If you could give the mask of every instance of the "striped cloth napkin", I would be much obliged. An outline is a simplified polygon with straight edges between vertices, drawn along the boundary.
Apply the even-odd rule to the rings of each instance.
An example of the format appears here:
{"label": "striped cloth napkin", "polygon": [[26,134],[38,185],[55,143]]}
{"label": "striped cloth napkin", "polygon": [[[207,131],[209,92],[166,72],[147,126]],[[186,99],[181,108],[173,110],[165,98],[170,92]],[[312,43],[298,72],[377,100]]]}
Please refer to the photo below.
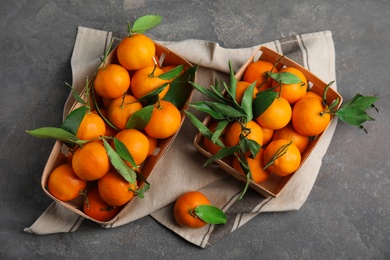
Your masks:
{"label": "striped cloth napkin", "polygon": [[[320,169],[322,159],[326,152],[337,124],[337,120],[333,120],[309,158],[291,180],[289,184],[276,198],[270,197],[266,198],[251,190],[246,193],[244,199],[237,200],[243,187],[243,183],[236,181],[215,164],[203,168],[206,157],[197,152],[192,143],[197,131],[189,120],[185,120],[182,128],[174,143],[162,159],[148,180],[151,184],[151,188],[145,195],[144,199],[136,198],[123,216],[115,222],[104,228],[111,228],[121,226],[148,215],[150,215],[163,225],[188,241],[202,248],[212,245],[230,233],[237,229],[262,212],[276,212],[298,210],[306,200],[314,184]],[[230,60],[236,72],[261,45],[246,48],[234,49],[223,48],[214,42],[193,39],[177,42],[159,42],[194,64],[200,64],[197,74],[197,83],[207,87],[213,84],[216,77],[220,79],[227,79],[228,67],[228,61]],[[330,30],[306,34],[289,36],[275,41],[262,44],[287,56],[310,70],[325,82],[335,81],[335,54],[332,36]],[[73,81],[73,86],[79,90],[84,87],[86,76],[93,74],[111,38],[124,36],[114,33],[79,27],[71,61]],[[173,216],[173,203],[185,191],[199,190],[209,198],[212,204],[219,207],[225,211],[228,220],[226,225],[208,225],[199,229],[189,229],[181,227],[175,223]],[[82,217],[57,203],[53,202],[32,225],[23,231],[40,235],[76,231],[83,221]],[[72,102],[69,98],[64,108],[64,117],[68,114]],[[196,91],[192,101],[200,101],[203,96]],[[335,84],[331,87],[336,88]]]}

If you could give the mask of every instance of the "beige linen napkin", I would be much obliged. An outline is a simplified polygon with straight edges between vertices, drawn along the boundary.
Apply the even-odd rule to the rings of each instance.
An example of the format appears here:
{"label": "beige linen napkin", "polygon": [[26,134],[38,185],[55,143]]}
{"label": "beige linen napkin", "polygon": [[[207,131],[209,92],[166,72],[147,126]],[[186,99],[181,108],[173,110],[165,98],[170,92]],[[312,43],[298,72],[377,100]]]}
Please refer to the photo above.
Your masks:
{"label": "beige linen napkin", "polygon": [[[297,210],[303,205],[313,186],[320,169],[322,159],[325,154],[334,132],[337,123],[335,119],[326,131],[309,158],[289,184],[276,198],[266,198],[253,191],[249,191],[242,200],[236,201],[243,187],[243,183],[237,181],[224,172],[215,164],[202,168],[206,158],[197,152],[192,143],[197,129],[186,119],[176,140],[160,162],[148,180],[151,184],[151,188],[145,195],[144,199],[136,198],[123,216],[115,222],[106,228],[118,227],[150,214],[156,220],[190,242],[203,248],[215,243],[253,218],[261,212],[269,212]],[[199,40],[186,40],[178,42],[160,42],[176,53],[193,63],[201,65],[197,73],[197,83],[207,87],[214,83],[215,77],[224,78],[228,72],[228,60],[232,61],[233,67],[236,71],[260,46],[237,49],[229,49],[220,47],[217,43]],[[314,33],[290,36],[268,43],[262,44],[287,56],[310,70],[324,81],[328,82],[335,79],[335,56],[332,36],[330,31],[323,31]],[[226,225],[208,225],[200,229],[193,230],[178,226],[174,221],[172,210],[174,201],[183,193],[192,190],[199,190],[209,197],[212,204],[222,208],[228,216],[228,221]],[[71,61],[73,76],[73,86],[81,90],[84,86],[86,76],[93,74],[111,38],[116,35],[111,33],[87,28],[79,27]],[[45,234],[76,231],[84,219],[54,201],[30,228],[25,228],[26,233]],[[70,96],[64,108],[64,117],[68,112],[70,107],[74,100]],[[196,92],[192,101],[197,101],[204,97]],[[201,120],[203,115],[198,114]]]}

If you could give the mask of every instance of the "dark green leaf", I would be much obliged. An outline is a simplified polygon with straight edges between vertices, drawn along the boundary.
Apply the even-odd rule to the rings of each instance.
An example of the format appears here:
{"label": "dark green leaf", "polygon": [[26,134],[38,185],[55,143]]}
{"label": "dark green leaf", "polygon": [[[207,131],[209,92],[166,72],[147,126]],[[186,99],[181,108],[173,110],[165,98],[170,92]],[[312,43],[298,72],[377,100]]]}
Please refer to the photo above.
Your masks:
{"label": "dark green leaf", "polygon": [[360,94],[356,94],[350,101],[342,106],[343,107],[351,107],[356,108],[362,110],[366,110],[372,107],[374,103],[374,102],[378,100],[378,97],[374,96],[364,96]]}
{"label": "dark green leaf", "polygon": [[247,138],[242,138],[239,143],[242,149],[242,152],[245,153],[248,151],[250,151],[253,159],[256,155],[262,146],[255,141]]}
{"label": "dark green leaf", "polygon": [[215,92],[205,88],[198,84],[193,82],[190,82],[190,83],[194,88],[207,97],[212,100],[221,103],[225,103],[227,104],[226,100],[219,94],[215,93]]}
{"label": "dark green leaf", "polygon": [[229,59],[229,69],[230,83],[230,87],[229,89],[234,101],[236,102],[235,96],[236,97],[237,80],[235,77],[231,62]]}
{"label": "dark green leaf", "polygon": [[163,85],[155,89],[144,96],[138,99],[139,102],[146,102],[148,104],[153,104],[157,102],[158,100],[158,95],[170,84],[168,83],[164,83]]}
{"label": "dark green leaf", "polygon": [[252,120],[253,118],[253,110],[252,106],[253,102],[253,94],[255,86],[255,83],[251,83],[245,91],[241,102],[241,107],[245,113],[246,114],[245,121],[246,122],[248,122]]}
{"label": "dark green leaf", "polygon": [[136,166],[136,164],[132,156],[125,145],[118,139],[116,138],[113,139],[115,150],[122,159],[129,162],[131,165]]}
{"label": "dark green leaf", "polygon": [[218,140],[221,134],[225,129],[229,122],[228,120],[222,120],[218,122],[217,126],[216,126],[213,134],[211,138],[211,140],[214,144]]}
{"label": "dark green leaf", "polygon": [[215,111],[227,117],[234,118],[240,118],[244,116],[241,112],[231,106],[227,106],[227,105],[216,102],[210,101],[203,101],[203,102]]}
{"label": "dark green leaf", "polygon": [[30,130],[26,130],[27,133],[35,137],[40,138],[51,138],[65,142],[74,142],[79,140],[75,135],[61,128],[49,127],[43,127],[38,129]]}
{"label": "dark green leaf", "polygon": [[85,105],[88,103],[84,101],[77,92],[70,84],[66,83],[65,84],[69,87],[70,87],[72,92],[72,96],[74,97],[76,101],[84,105]]}
{"label": "dark green leaf", "polygon": [[256,118],[262,114],[273,102],[277,97],[278,95],[278,93],[273,91],[262,91],[258,93],[256,97],[253,101],[253,117]]}
{"label": "dark green leaf", "polygon": [[246,178],[246,182],[243,190],[240,195],[238,199],[242,199],[248,189],[250,182],[250,181],[252,178],[252,177],[249,166],[248,162],[244,154],[240,153],[237,157],[240,163],[240,166],[243,171],[245,174]]}
{"label": "dark green leaf", "polygon": [[151,117],[154,107],[154,105],[150,105],[145,107],[144,107],[131,115],[126,125],[126,128],[131,128],[136,129],[142,131],[145,127],[149,121]]}
{"label": "dark green leaf", "polygon": [[282,84],[293,84],[300,83],[301,81],[301,79],[297,76],[289,72],[276,72],[278,73],[269,72],[268,75],[273,79],[278,82]]}
{"label": "dark green leaf", "polygon": [[135,21],[131,30],[134,33],[143,33],[150,29],[154,28],[155,27],[160,24],[163,18],[162,16],[154,15],[146,15],[139,18]]}
{"label": "dark green leaf", "polygon": [[373,121],[374,119],[368,115],[365,111],[351,107],[343,107],[345,108],[341,108],[335,113],[338,118],[343,121],[352,125],[359,126],[365,122],[368,121]]}
{"label": "dark green leaf", "polygon": [[204,167],[217,160],[224,158],[233,154],[241,149],[240,146],[236,145],[237,146],[227,147],[223,147],[215,154],[206,161],[203,165],[203,167]]}
{"label": "dark green leaf", "polygon": [[200,102],[198,102],[190,103],[189,106],[194,108],[199,111],[204,112],[210,115],[214,118],[218,120],[222,120],[226,118],[224,115],[217,111],[216,111],[209,106],[205,103],[202,101]]}
{"label": "dark green leaf", "polygon": [[75,135],[76,135],[79,127],[88,109],[86,106],[82,106],[78,108],[69,113],[68,115],[61,125],[61,128]]}
{"label": "dark green leaf", "polygon": [[177,107],[180,108],[186,103],[191,94],[193,90],[193,89],[190,83],[190,80],[194,80],[197,68],[198,67],[192,67],[183,72],[183,74],[175,78],[170,84],[169,90],[163,99],[172,103]]}
{"label": "dark green leaf", "polygon": [[[208,129],[208,127],[203,124],[195,115],[188,111],[184,111],[192,123],[199,131],[204,137],[210,139],[211,141],[213,133]],[[221,140],[217,139],[215,143],[221,146],[223,146],[223,144]]]}
{"label": "dark green leaf", "polygon": [[209,205],[200,205],[195,208],[195,214],[201,219],[207,223],[212,224],[226,224],[227,219],[225,214],[222,210],[215,206]]}
{"label": "dark green leaf", "polygon": [[106,151],[111,163],[116,170],[129,182],[133,184],[135,184],[136,179],[136,175],[135,171],[126,164],[126,163],[120,156],[110,145],[103,137],[104,148],[105,146]]}
{"label": "dark green leaf", "polygon": [[158,78],[165,80],[169,80],[173,79],[177,77],[183,72],[184,67],[183,65],[179,65],[169,71],[158,76]]}

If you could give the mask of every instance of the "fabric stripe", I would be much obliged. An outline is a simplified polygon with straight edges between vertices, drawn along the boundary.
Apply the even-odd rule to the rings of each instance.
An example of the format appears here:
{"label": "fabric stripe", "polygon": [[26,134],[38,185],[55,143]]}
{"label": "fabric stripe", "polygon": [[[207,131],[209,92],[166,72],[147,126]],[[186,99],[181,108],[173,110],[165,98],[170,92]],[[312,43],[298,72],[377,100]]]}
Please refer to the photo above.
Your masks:
{"label": "fabric stripe", "polygon": [[303,63],[302,65],[309,70],[310,70],[308,59],[308,51],[305,45],[305,43],[304,43],[301,35],[297,35],[298,44],[302,51],[303,59]]}
{"label": "fabric stripe", "polygon": [[283,38],[279,40],[282,50],[283,55],[284,55],[298,63],[298,64],[303,65],[303,58],[302,51],[296,51],[301,49],[298,43],[297,38],[296,36],[288,36],[290,37]]}

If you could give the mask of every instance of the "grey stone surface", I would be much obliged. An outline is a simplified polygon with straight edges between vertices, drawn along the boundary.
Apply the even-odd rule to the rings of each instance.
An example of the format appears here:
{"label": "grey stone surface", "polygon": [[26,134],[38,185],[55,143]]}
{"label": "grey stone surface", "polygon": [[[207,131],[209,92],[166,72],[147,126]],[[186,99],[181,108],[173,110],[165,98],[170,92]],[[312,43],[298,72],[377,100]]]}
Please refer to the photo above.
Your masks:
{"label": "grey stone surface", "polygon": [[[222,0],[209,1],[199,0],[184,1],[180,0],[155,1],[151,0],[65,1],[22,0],[18,1],[2,0],[0,11],[0,51],[2,59],[0,70],[1,93],[0,98],[0,168],[0,259],[195,259],[390,259],[390,214],[389,177],[390,167],[388,134],[390,93],[388,80],[390,64],[390,2],[386,0],[364,1],[321,0],[287,1],[283,0],[265,1],[246,0],[242,1]],[[70,59],[78,25],[104,30],[126,31],[126,22],[147,13],[161,14],[164,18],[162,25],[148,33],[156,40],[178,41],[191,38],[215,41],[228,48],[246,47],[280,38],[295,33],[305,33],[331,29],[335,43],[338,90],[347,101],[357,92],[367,95],[379,95],[380,99],[377,103],[381,113],[374,115],[377,121],[367,124],[368,135],[356,128],[340,123],[325,157],[319,176],[307,201],[299,211],[261,214],[238,230],[204,251],[188,243],[148,216],[118,229],[103,230],[87,220],[76,233],[39,236],[24,233],[23,228],[32,224],[52,201],[40,189],[40,177],[54,141],[35,139],[23,131],[43,126],[60,124],[63,106],[69,91],[63,82],[71,82]]]}

